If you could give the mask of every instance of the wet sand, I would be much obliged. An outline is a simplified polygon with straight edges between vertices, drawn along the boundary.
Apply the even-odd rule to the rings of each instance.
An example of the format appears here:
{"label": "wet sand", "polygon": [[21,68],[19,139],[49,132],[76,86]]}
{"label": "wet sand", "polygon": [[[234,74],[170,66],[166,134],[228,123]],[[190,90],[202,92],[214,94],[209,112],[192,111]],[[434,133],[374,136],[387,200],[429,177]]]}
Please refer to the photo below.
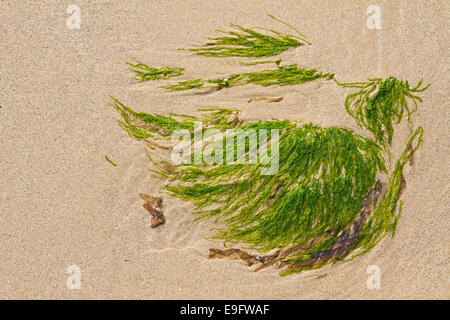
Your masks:
{"label": "wet sand", "polygon": [[[78,299],[96,298],[179,299],[376,299],[449,298],[449,241],[448,88],[448,3],[444,1],[240,1],[72,1],[81,8],[81,28],[70,30],[66,25],[68,3],[60,1],[8,1],[0,1],[0,120],[0,298],[55,298]],[[254,274],[242,261],[208,260],[208,249],[213,245],[205,239],[213,222],[194,222],[192,206],[164,195],[165,224],[155,229],[150,229],[150,216],[143,207],[138,193],[157,194],[163,181],[148,171],[150,165],[142,144],[130,139],[117,125],[118,115],[109,105],[109,93],[138,111],[163,113],[176,112],[188,113],[200,107],[215,106],[242,109],[244,120],[289,118],[324,126],[341,126],[361,132],[345,111],[344,101],[347,91],[326,80],[296,86],[264,88],[253,86],[243,86],[202,96],[184,93],[168,93],[158,87],[162,82],[135,83],[124,62],[135,59],[151,65],[186,67],[186,72],[180,79],[216,77],[244,70],[260,70],[262,66],[242,67],[232,59],[224,60],[194,56],[177,48],[201,44],[219,28],[226,28],[232,23],[248,27],[258,26],[289,31],[266,16],[267,11],[301,30],[313,44],[282,53],[283,62],[334,73],[340,81],[351,82],[392,75],[416,83],[422,78],[433,85],[421,95],[424,99],[413,119],[424,128],[424,145],[415,156],[415,166],[404,171],[407,185],[402,197],[404,203],[395,238],[388,237],[367,254],[352,261],[281,278],[273,267]],[[382,17],[381,30],[368,30],[366,8],[372,4],[380,5]],[[381,271],[381,289],[369,290],[366,284],[369,265],[378,265]],[[81,271],[81,288],[69,291],[67,267],[77,265]],[[407,126],[400,126],[396,133],[395,156],[402,150],[407,136]],[[247,102],[250,98],[262,96],[283,97],[279,103]],[[105,154],[116,163],[116,168],[105,160]]]}

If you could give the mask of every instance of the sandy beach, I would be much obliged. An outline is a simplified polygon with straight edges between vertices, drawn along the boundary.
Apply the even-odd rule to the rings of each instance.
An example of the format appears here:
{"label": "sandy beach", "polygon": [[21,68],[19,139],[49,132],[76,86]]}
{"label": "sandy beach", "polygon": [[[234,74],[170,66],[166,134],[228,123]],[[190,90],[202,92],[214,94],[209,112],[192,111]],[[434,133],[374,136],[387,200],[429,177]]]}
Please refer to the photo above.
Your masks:
{"label": "sandy beach", "polygon": [[[449,1],[242,1],[156,1],[90,1],[20,1],[4,0],[0,5],[0,299],[450,299],[449,264],[449,134],[448,83],[449,79],[448,28]],[[415,165],[405,169],[406,188],[402,196],[404,205],[394,238],[387,237],[368,253],[351,261],[283,277],[273,267],[254,273],[241,261],[208,259],[210,228],[215,227],[213,221],[194,222],[193,205],[163,194],[166,224],[154,229],[150,228],[150,216],[143,208],[138,193],[157,194],[165,181],[149,171],[151,166],[143,144],[131,139],[118,126],[119,115],[109,104],[111,94],[137,111],[162,114],[194,112],[197,108],[214,106],[241,109],[243,120],[293,119],[322,126],[339,126],[363,133],[344,108],[345,97],[350,91],[325,80],[293,86],[263,88],[252,85],[237,87],[207,95],[165,92],[160,81],[137,83],[124,61],[141,61],[153,66],[170,66],[187,68],[180,80],[219,77],[244,70],[239,59],[217,59],[201,57],[179,49],[202,44],[219,29],[226,29],[233,23],[247,27],[278,28],[286,33],[290,30],[270,19],[265,13],[271,13],[295,26],[307,36],[312,45],[288,50],[280,55],[285,62],[333,73],[343,82],[365,81],[369,78],[394,76],[416,84],[421,78],[432,86],[421,95],[424,101],[414,115],[415,124],[424,127],[424,145],[415,155]],[[367,9],[372,4],[381,8],[381,29],[372,30],[367,27]],[[367,268],[377,265],[381,272],[381,289],[369,289]],[[401,153],[409,130],[403,123],[396,131],[395,157]],[[77,290],[67,286],[69,266],[78,266],[82,283]],[[71,4],[80,7],[81,28],[69,28],[67,22],[71,15],[67,10]],[[248,102],[251,97],[266,96],[283,97],[279,103]],[[104,159],[105,154],[118,165],[114,167]],[[247,66],[245,70],[261,70],[262,66]]]}

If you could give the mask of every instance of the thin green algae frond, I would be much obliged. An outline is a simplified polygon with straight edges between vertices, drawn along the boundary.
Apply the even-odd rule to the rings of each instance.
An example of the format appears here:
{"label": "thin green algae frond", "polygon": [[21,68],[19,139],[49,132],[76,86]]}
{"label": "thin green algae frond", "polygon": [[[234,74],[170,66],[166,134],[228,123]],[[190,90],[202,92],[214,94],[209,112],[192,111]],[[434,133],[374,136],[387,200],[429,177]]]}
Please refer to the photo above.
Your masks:
{"label": "thin green algae frond", "polygon": [[141,63],[134,64],[129,62],[125,63],[130,66],[130,70],[134,72],[136,75],[135,79],[139,82],[143,82],[153,80],[163,80],[182,75],[184,71],[184,68],[174,67],[163,67],[159,68],[151,67],[145,64]]}
{"label": "thin green algae frond", "polygon": [[396,162],[393,170],[389,177],[389,181],[387,189],[373,213],[368,222],[363,229],[357,245],[365,250],[361,254],[365,253],[373,247],[380,241],[391,231],[393,237],[400,216],[402,203],[399,199],[406,183],[403,177],[403,168],[413,155],[423,144],[423,128],[418,126],[410,136],[402,154]]}
{"label": "thin green algae frond", "polygon": [[253,58],[275,56],[289,49],[310,43],[306,40],[305,36],[292,26],[270,15],[269,16],[273,19],[284,24],[297,32],[298,36],[289,35],[273,30],[267,30],[271,34],[264,34],[251,29],[232,24],[233,31],[221,31],[225,36],[210,38],[211,42],[206,43],[199,48],[187,49],[198,55],[209,57],[255,57]]}
{"label": "thin green algae frond", "polygon": [[322,73],[315,69],[306,69],[300,68],[295,64],[285,66],[278,66],[278,68],[266,70],[260,72],[256,72],[236,74],[232,74],[224,78],[219,79],[207,80],[197,79],[179,82],[177,84],[162,86],[170,91],[181,91],[206,88],[212,90],[216,90],[238,86],[252,84],[267,87],[277,85],[283,86],[300,84],[320,79],[332,79],[334,74],[328,73]]}
{"label": "thin green algae frond", "polygon": [[169,116],[154,114],[154,115],[142,112],[137,112],[125,105],[115,98],[111,97],[113,101],[112,106],[119,112],[122,117],[122,121],[118,121],[121,128],[129,134],[129,136],[136,140],[144,140],[149,138],[157,140],[166,140],[171,138],[171,134],[178,130],[187,130],[194,133],[195,125],[195,121],[200,121],[205,125],[221,130],[229,129],[234,127],[240,123],[239,119],[236,116],[237,110],[233,110],[220,108],[203,108],[198,110],[201,114],[196,117],[182,114],[172,114]]}
{"label": "thin green algae frond", "polygon": [[[356,121],[359,126],[365,128],[373,134],[377,142],[387,149],[391,145],[394,132],[394,125],[399,123],[406,115],[411,131],[413,127],[411,115],[417,110],[418,102],[422,102],[421,98],[414,94],[426,90],[429,86],[422,87],[422,80],[412,89],[407,81],[400,80],[393,77],[385,79],[378,78],[372,79],[365,83],[349,83],[343,84],[337,83],[345,87],[358,88],[358,91],[347,96],[345,103],[347,111]],[[414,103],[412,108],[408,105],[407,100],[410,100]]]}
{"label": "thin green algae frond", "polygon": [[105,157],[105,160],[115,167],[118,165],[110,159],[107,155],[103,156]]}

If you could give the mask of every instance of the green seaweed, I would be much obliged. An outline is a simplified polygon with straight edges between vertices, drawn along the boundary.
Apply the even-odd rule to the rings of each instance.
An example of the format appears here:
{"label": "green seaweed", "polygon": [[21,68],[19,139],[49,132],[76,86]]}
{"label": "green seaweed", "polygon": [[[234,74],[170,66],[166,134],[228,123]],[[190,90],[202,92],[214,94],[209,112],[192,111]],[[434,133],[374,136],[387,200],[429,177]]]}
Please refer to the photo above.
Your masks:
{"label": "green seaweed", "polygon": [[[240,63],[246,65],[275,63],[278,68],[256,72],[236,73],[220,79],[193,79],[163,86],[170,91],[201,90],[211,91],[251,84],[265,87],[295,85],[320,79],[332,79],[341,87],[358,89],[345,98],[345,109],[358,125],[372,134],[373,138],[359,135],[348,129],[335,127],[321,127],[289,120],[254,121],[245,123],[239,119],[239,110],[216,108],[199,109],[195,115],[175,114],[166,115],[137,112],[112,97],[112,105],[122,117],[118,124],[135,140],[143,140],[147,145],[147,154],[154,167],[151,171],[167,178],[163,191],[177,198],[193,203],[198,220],[211,218],[220,223],[210,239],[258,251],[258,255],[252,255],[241,249],[210,249],[210,258],[225,257],[244,260],[248,265],[260,264],[256,271],[274,264],[283,276],[344,260],[349,261],[371,249],[388,234],[394,235],[403,204],[400,198],[406,185],[403,169],[423,143],[423,127],[415,128],[412,117],[422,99],[416,94],[427,89],[429,85],[422,87],[422,80],[413,88],[407,82],[393,77],[370,79],[366,82],[339,83],[332,73],[322,73],[315,69],[303,69],[294,64],[282,67],[280,59],[275,61],[263,60]],[[291,48],[310,44],[298,30],[273,16],[268,16],[296,31],[301,37],[287,35],[273,30],[269,35],[235,25],[233,31],[221,31],[226,36],[216,38],[201,47],[188,50],[198,55],[210,57],[251,57],[255,58],[275,56]],[[156,159],[155,152],[162,159],[161,149],[171,150],[176,140],[170,140],[177,131],[185,132],[191,138],[200,135],[200,157],[191,147],[181,163]],[[138,81],[165,79],[182,74],[183,68],[152,68],[145,65],[128,63],[136,74]],[[410,134],[403,153],[391,168],[391,148],[395,128],[406,116]],[[250,143],[251,135],[240,139],[239,133],[254,132],[255,145]],[[212,162],[205,155],[206,150],[217,161]],[[252,160],[255,153],[261,157]],[[270,167],[276,162],[276,170]]]}
{"label": "green seaweed", "polygon": [[[219,164],[208,165],[204,162],[167,166],[163,163],[154,162],[158,170],[151,170],[168,178],[170,182],[163,187],[171,195],[194,203],[196,207],[195,213],[201,218],[213,217],[223,222],[225,227],[218,230],[213,239],[220,239],[230,243],[239,243],[262,252],[277,248],[287,248],[304,245],[314,238],[321,238],[308,252],[294,260],[289,256],[283,257],[283,262],[293,266],[300,261],[304,263],[305,257],[327,249],[335,242],[339,234],[352,223],[358,214],[362,199],[374,187],[377,174],[386,172],[382,150],[375,141],[355,134],[348,129],[338,128],[323,128],[309,124],[298,127],[296,122],[285,120],[272,120],[235,125],[235,130],[244,130],[279,129],[279,168],[274,175],[262,175],[261,171],[265,166],[263,162],[251,163]],[[235,139],[233,151],[244,147],[246,157],[250,151],[248,141]],[[149,124],[161,126],[160,119],[157,115],[141,115],[140,119],[147,119]],[[275,156],[275,151],[268,147],[269,158]],[[216,143],[225,144],[226,136]],[[269,136],[267,140],[268,146],[273,138]],[[235,111],[230,109],[226,114],[230,115]],[[178,121],[173,117],[166,117],[172,121]],[[201,120],[193,116],[190,120]],[[235,153],[233,161],[238,160]]]}
{"label": "green seaweed", "polygon": [[117,110],[122,117],[123,121],[118,121],[121,128],[129,134],[129,136],[138,141],[150,138],[157,140],[165,140],[170,139],[172,134],[177,130],[187,130],[192,133],[195,128],[195,121],[200,121],[211,128],[222,130],[230,129],[235,127],[241,123],[236,117],[238,110],[234,110],[219,108],[202,108],[197,110],[201,113],[197,117],[181,114],[170,114],[170,116],[166,116],[155,114],[153,115],[142,112],[137,112],[125,105],[115,98],[111,97],[114,102],[110,105]]}
{"label": "green seaweed", "polygon": [[[204,169],[196,168],[194,185],[174,184],[166,185],[166,189],[173,195],[197,204],[197,213],[202,217],[213,216],[217,218],[224,218],[227,227],[219,232],[215,238],[235,243],[247,243],[249,247],[265,251],[280,247],[303,244],[311,238],[327,231],[333,237],[353,220],[358,211],[361,198],[374,186],[377,169],[384,170],[382,156],[378,147],[373,141],[353,134],[349,130],[338,128],[322,128],[310,125],[299,127],[286,127],[279,139],[280,167],[275,175],[261,175],[262,164],[246,164],[230,166],[220,165]],[[173,179],[191,182],[192,172],[189,165],[185,165],[174,172]],[[258,129],[273,126],[274,122],[262,122],[257,124]],[[222,204],[219,208],[200,210],[205,207],[214,204]],[[220,181],[228,180],[228,183],[215,183],[220,176]]]}
{"label": "green seaweed", "polygon": [[104,156],[107,162],[108,162],[115,167],[116,166],[118,165],[115,163],[110,159],[109,158],[106,154],[105,156]]}
{"label": "green seaweed", "polygon": [[182,91],[194,89],[202,88],[205,82],[201,79],[193,79],[191,80],[181,81],[174,85],[169,85],[163,86],[161,87],[167,89],[170,91]]}
{"label": "green seaweed", "polygon": [[273,63],[277,64],[281,62],[281,59],[274,61],[270,60],[266,60],[250,62],[240,62],[239,64],[241,65],[250,66],[262,64],[266,64]]}
{"label": "green seaweed", "polygon": [[[250,265],[258,261],[262,268],[276,263],[281,270],[280,275],[286,275],[340,261],[357,251],[350,259],[366,252],[388,234],[394,235],[402,204],[400,198],[404,186],[403,169],[407,161],[422,143],[423,128],[414,129],[411,115],[415,110],[410,109],[405,101],[405,97],[411,98],[415,103],[422,100],[409,92],[420,92],[428,87],[420,89],[421,83],[410,90],[408,83],[394,78],[377,79],[368,84],[340,84],[347,87],[362,89],[346,98],[347,111],[359,124],[374,134],[374,123],[392,125],[386,136],[375,135],[374,139],[361,136],[347,129],[334,127],[324,128],[307,124],[300,126],[295,121],[277,120],[244,123],[238,119],[239,110],[217,109],[211,108],[196,116],[176,115],[163,116],[136,112],[114,99],[114,106],[121,114],[124,120],[120,125],[134,138],[165,139],[176,130],[185,129],[194,136],[196,121],[202,121],[207,129],[214,128],[226,133],[213,143],[209,142],[202,146],[202,151],[211,146],[223,153],[223,159],[229,156],[224,147],[231,136],[233,147],[231,163],[207,163],[205,159],[195,162],[193,154],[188,155],[191,161],[175,164],[165,161],[155,161],[150,155],[155,149],[150,145],[149,157],[157,168],[150,170],[169,179],[164,188],[170,195],[193,203],[198,219],[213,218],[222,224],[211,238],[253,249],[263,254],[272,250],[277,250],[275,254],[252,256],[239,249],[230,249],[231,253],[215,249],[213,256],[236,254]],[[392,172],[388,172],[384,155],[393,135],[393,126],[403,118],[404,112],[407,116],[412,132],[404,152],[396,162]],[[244,150],[244,159],[249,158],[252,151],[248,139],[241,140],[233,138],[234,132],[256,130],[257,152],[266,147],[266,157],[255,162],[239,162],[237,150]],[[273,134],[261,142],[260,132],[264,130],[278,129],[277,149],[272,149]],[[276,156],[280,158],[277,170],[271,174],[262,173]],[[352,109],[353,101],[357,101],[359,108],[357,112]],[[374,114],[369,112],[370,106],[381,109]],[[383,184],[376,180],[382,177],[388,182]]]}
{"label": "green seaweed", "polygon": [[358,246],[365,249],[361,254],[365,253],[372,248],[390,232],[394,236],[397,223],[400,216],[402,203],[399,199],[401,195],[404,181],[403,172],[404,167],[413,154],[423,145],[423,128],[418,126],[410,136],[408,141],[402,154],[396,162],[393,170],[389,177],[388,187],[382,198],[373,213],[370,219],[362,231]]}
{"label": "green seaweed", "polygon": [[[350,244],[343,241],[336,241],[334,245],[338,250],[316,250],[315,248],[291,255],[290,257],[284,258],[284,265],[287,266],[280,274],[284,276],[310,269],[314,269],[322,267],[328,264],[343,260],[354,252],[358,252],[345,261],[350,261],[361,255],[365,254],[385,237],[390,234],[394,237],[396,228],[403,204],[400,197],[406,185],[403,175],[403,169],[407,162],[422,144],[423,132],[423,128],[419,127],[412,133],[400,158],[396,161],[394,170],[388,176],[388,181],[387,186],[379,199],[373,203],[370,209],[370,214],[362,224],[358,225],[358,232]],[[341,248],[345,248],[345,250],[339,250]]]}
{"label": "green seaweed", "polygon": [[129,62],[125,63],[130,66],[130,70],[133,71],[136,75],[135,79],[139,82],[143,82],[153,80],[167,79],[178,76],[182,75],[184,71],[184,68],[172,67],[167,67],[157,68],[151,67],[145,64],[141,63],[134,64]]}
{"label": "green seaweed", "polygon": [[[340,83],[335,81],[342,86],[361,89],[356,92],[348,95],[346,99],[345,104],[348,113],[356,120],[358,125],[370,131],[374,136],[377,142],[386,148],[391,145],[394,132],[394,125],[400,123],[404,116],[406,115],[411,131],[413,127],[411,115],[417,110],[417,101],[422,102],[421,98],[414,94],[426,90],[430,85],[421,88],[422,80],[412,89],[407,81],[400,80],[393,77],[385,79],[378,78],[372,79],[365,83]],[[413,102],[414,107],[410,108],[407,102],[408,99]]]}
{"label": "green seaweed", "polygon": [[299,36],[288,35],[274,30],[268,30],[272,35],[261,33],[251,29],[232,24],[233,31],[226,31],[218,30],[227,36],[208,38],[213,42],[209,42],[198,48],[186,49],[198,55],[209,57],[255,57],[268,57],[277,55],[289,49],[311,43],[306,40],[306,37],[295,28],[288,24],[270,15],[272,19],[282,23],[297,32]]}
{"label": "green seaweed", "polygon": [[183,81],[176,84],[161,86],[170,91],[181,91],[193,89],[201,89],[218,90],[231,87],[252,84],[267,87],[274,85],[284,86],[301,84],[319,79],[332,79],[334,75],[330,73],[322,73],[315,69],[304,69],[300,68],[295,64],[285,66],[278,66],[278,68],[266,70],[260,72],[256,72],[236,74],[232,74],[224,78],[210,80],[194,79],[196,80]]}

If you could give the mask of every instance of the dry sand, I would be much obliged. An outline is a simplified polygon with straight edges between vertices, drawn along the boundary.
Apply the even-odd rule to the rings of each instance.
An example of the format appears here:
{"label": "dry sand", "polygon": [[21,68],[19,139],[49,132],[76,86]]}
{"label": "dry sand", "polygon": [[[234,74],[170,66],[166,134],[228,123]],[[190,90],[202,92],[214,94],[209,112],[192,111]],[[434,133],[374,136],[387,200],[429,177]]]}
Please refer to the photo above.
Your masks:
{"label": "dry sand", "polygon": [[[0,4],[0,224],[0,298],[47,298],[246,299],[278,299],[449,298],[449,218],[448,73],[448,1],[197,1],[24,1],[2,0]],[[266,16],[267,11],[296,26],[306,34],[313,45],[282,54],[284,61],[332,72],[342,81],[362,81],[370,77],[392,75],[415,83],[422,77],[433,85],[423,95],[425,101],[415,115],[416,123],[425,127],[424,146],[416,156],[414,167],[406,170],[407,188],[402,197],[405,203],[395,238],[386,239],[367,254],[349,263],[340,263],[318,270],[281,278],[273,268],[253,274],[243,262],[206,259],[211,243],[203,239],[209,234],[210,222],[194,223],[190,205],[164,196],[167,223],[157,229],[150,229],[150,218],[138,196],[139,191],[155,195],[163,181],[148,172],[150,166],[142,144],[132,141],[117,125],[118,114],[107,105],[110,93],[137,110],[149,112],[190,112],[203,105],[242,108],[245,120],[290,118],[325,126],[336,125],[357,130],[353,120],[345,113],[343,101],[347,91],[325,81],[290,87],[264,88],[249,86],[230,89],[206,96],[167,93],[155,83],[135,84],[124,63],[127,59],[137,59],[155,66],[166,65],[186,67],[184,78],[216,76],[248,68],[211,58],[197,57],[175,49],[202,43],[218,28],[228,27],[231,22],[249,27],[263,26],[287,31]],[[368,30],[366,9],[371,4],[379,5],[382,13],[382,30]],[[82,29],[69,30],[66,26],[68,4],[81,6]],[[82,278],[80,290],[69,290],[66,284],[67,266],[80,266]],[[378,265],[381,271],[381,289],[369,290],[366,285],[368,265]],[[267,95],[283,98],[279,103],[247,102],[250,97]],[[405,143],[406,127],[396,131],[397,153]],[[114,167],[104,160],[105,153],[119,165]],[[317,279],[310,278],[321,273],[328,276]]]}

